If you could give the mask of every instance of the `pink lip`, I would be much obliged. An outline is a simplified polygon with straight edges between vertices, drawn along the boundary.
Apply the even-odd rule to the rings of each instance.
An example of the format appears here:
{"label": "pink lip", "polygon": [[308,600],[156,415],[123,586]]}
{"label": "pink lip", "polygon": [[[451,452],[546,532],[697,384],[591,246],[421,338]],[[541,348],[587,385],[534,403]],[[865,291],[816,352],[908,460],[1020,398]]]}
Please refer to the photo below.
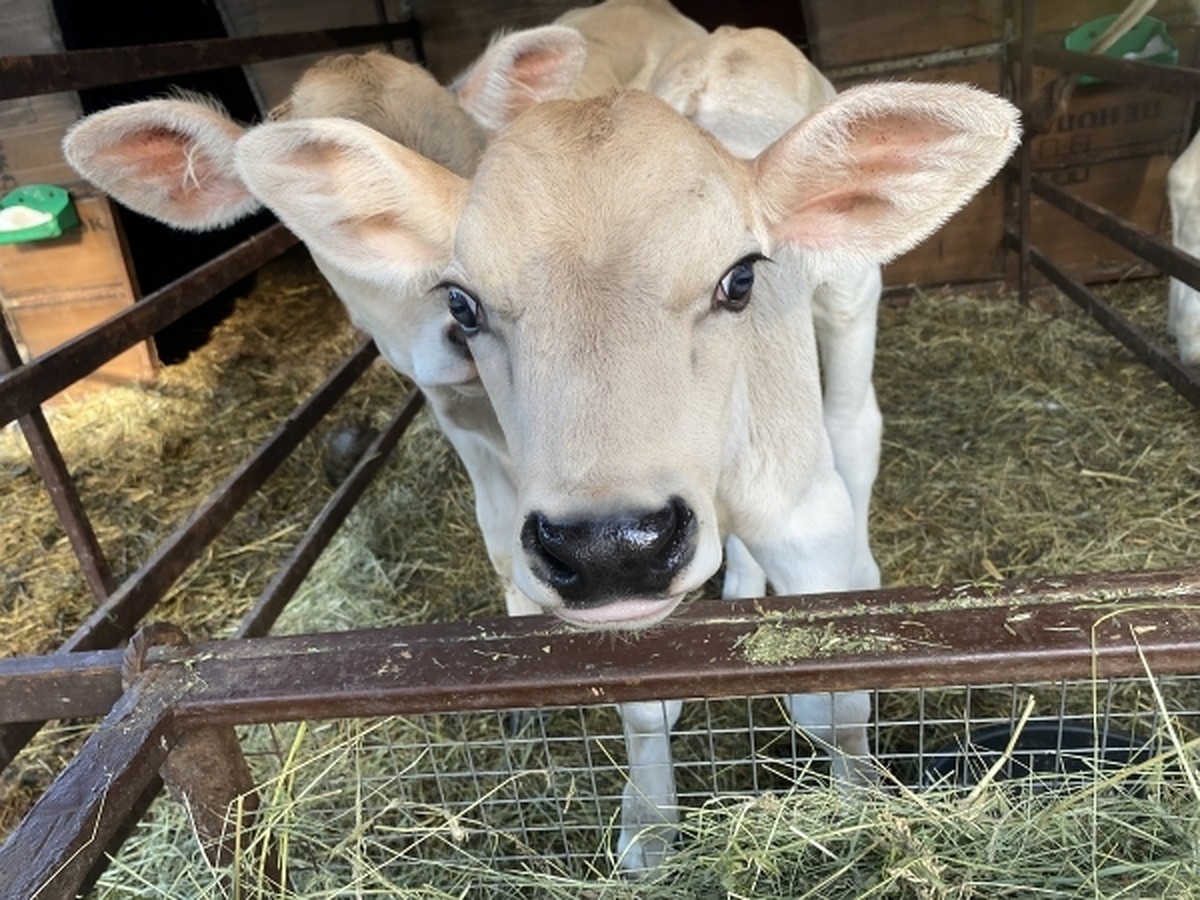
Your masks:
{"label": "pink lip", "polygon": [[627,630],[645,627],[655,624],[667,617],[682,600],[681,596],[662,599],[635,599],[623,600],[588,609],[570,609],[562,607],[553,610],[556,614],[571,624],[590,629],[620,629]]}

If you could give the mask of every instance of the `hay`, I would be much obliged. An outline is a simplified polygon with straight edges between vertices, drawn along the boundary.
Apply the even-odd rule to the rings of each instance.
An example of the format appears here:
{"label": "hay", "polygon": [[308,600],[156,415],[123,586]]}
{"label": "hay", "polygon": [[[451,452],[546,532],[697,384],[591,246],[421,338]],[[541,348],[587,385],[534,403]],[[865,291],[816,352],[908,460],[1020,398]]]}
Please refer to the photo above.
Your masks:
{"label": "hay", "polygon": [[[1081,312],[1065,307],[1055,315],[1023,308],[1006,299],[983,299],[946,292],[886,305],[881,314],[876,384],[885,419],[883,460],[872,507],[872,541],[888,584],[940,583],[1073,572],[1152,569],[1195,561],[1200,537],[1200,461],[1195,452],[1199,425],[1195,411]],[[1142,320],[1165,315],[1165,281],[1155,279],[1109,289],[1131,316]]]}
{"label": "hay", "polygon": [[[807,782],[793,792],[782,778],[771,795],[696,800],[676,861],[648,886],[613,879],[612,848],[597,839],[587,879],[553,865],[517,871],[453,861],[413,867],[378,835],[395,832],[398,816],[424,811],[404,827],[425,828],[417,856],[460,846],[455,823],[436,814],[453,797],[427,798],[408,811],[380,795],[360,796],[362,778],[397,771],[394,747],[428,747],[439,719],[247,729],[245,740],[269,807],[310,896],[512,896],[656,896],[744,895],[954,897],[1116,895],[1188,895],[1195,872],[1196,805],[1170,765],[1143,809],[1108,807],[1107,793],[1091,793],[1080,811],[1042,809],[1039,797],[1022,807],[1009,787],[994,785],[964,817],[959,798],[901,791],[849,800]],[[1011,300],[938,292],[887,303],[882,311],[876,381],[886,423],[883,461],[872,513],[873,543],[888,585],[914,584],[1189,564],[1199,556],[1196,413],[1078,312],[1021,310]],[[146,555],[351,346],[341,311],[298,254],[268,268],[256,291],[205,347],[149,388],[119,390],[54,413],[54,425],[119,578],[135,569]],[[465,478],[443,440],[426,418],[400,448],[307,580],[275,631],[294,632],[422,622],[497,614],[501,602],[476,528]],[[207,558],[192,568],[155,617],[177,621],[196,638],[226,634],[257,595],[329,488],[321,478],[320,441],[307,441]],[[44,652],[58,643],[91,607],[17,438],[4,435],[0,465],[14,486],[0,503],[0,553],[7,573],[0,611],[0,653]],[[98,889],[100,897],[231,896],[202,859],[179,804],[158,802]],[[47,730],[4,776],[6,798],[0,834],[69,756],[78,728]],[[1057,830],[1058,848],[1088,848],[1074,872],[1058,858],[1059,880],[1003,884],[994,867],[1025,845],[1050,845],[1035,828]],[[399,379],[378,367],[337,415],[381,423],[403,394]],[[1164,281],[1120,287],[1138,314],[1156,322],[1166,301]],[[697,722],[697,736],[676,739],[699,758],[722,750],[699,735],[707,728],[745,734],[746,723],[736,718]],[[364,749],[364,731],[388,732],[392,750],[385,763]],[[520,776],[570,792],[573,784],[555,784],[533,755]],[[880,695],[880,721],[914,715],[897,699]],[[979,703],[947,694],[948,720]],[[495,738],[496,724],[473,720],[468,736]],[[255,896],[249,856],[238,874],[246,896]],[[1038,709],[1064,704],[1050,686]],[[620,762],[619,736],[605,745]],[[599,807],[589,820],[608,829]],[[421,885],[397,882],[407,870]],[[943,700],[923,693],[930,710]]]}
{"label": "hay", "polygon": [[[280,897],[260,871],[265,846],[283,847],[295,897],[362,896],[430,898],[656,898],[761,897],[859,898],[1200,897],[1200,816],[1196,786],[1200,739],[1167,747],[1133,766],[1100,768],[1066,776],[984,780],[970,790],[941,785],[918,791],[897,782],[846,794],[815,771],[793,772],[755,793],[710,797],[685,807],[678,848],[649,879],[634,883],[616,873],[616,853],[605,833],[617,801],[612,794],[592,834],[529,833],[534,815],[519,806],[541,796],[563,820],[593,821],[586,788],[570,779],[568,760],[549,752],[507,762],[509,768],[488,782],[487,766],[469,747],[495,743],[496,720],[476,715],[461,731],[445,716],[426,721],[425,744],[409,744],[419,723],[400,718],[323,726],[328,733],[317,736],[302,726],[280,732],[282,766],[259,790],[269,802],[256,830],[241,837],[242,853],[233,867],[218,873],[203,860],[181,804],[162,805],[104,877],[98,897]],[[447,798],[450,779],[410,776],[427,754],[438,754],[429,771],[472,773],[476,793]],[[576,763],[602,769],[612,765],[602,756]],[[565,859],[558,852],[573,840],[584,848]]]}

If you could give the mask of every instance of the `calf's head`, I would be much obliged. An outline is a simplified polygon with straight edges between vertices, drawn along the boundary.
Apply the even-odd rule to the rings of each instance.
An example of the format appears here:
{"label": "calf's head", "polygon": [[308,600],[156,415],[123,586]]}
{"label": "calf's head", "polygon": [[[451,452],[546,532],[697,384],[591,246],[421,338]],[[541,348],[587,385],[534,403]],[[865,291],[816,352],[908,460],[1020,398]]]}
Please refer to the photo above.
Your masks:
{"label": "calf's head", "polygon": [[471,184],[403,148],[381,148],[373,136],[351,123],[318,120],[262,126],[238,144],[238,168],[248,184],[266,200],[284,191],[303,196],[312,242],[342,266],[375,277],[392,277],[453,247],[437,287],[466,336],[518,467],[520,518],[514,537],[514,581],[536,602],[575,623],[595,627],[637,627],[659,620],[718,568],[732,471],[753,478],[760,445],[786,446],[788,435],[772,436],[780,391],[755,386],[765,354],[792,354],[807,410],[781,412],[778,420],[820,430],[814,349],[784,346],[787,316],[808,316],[807,306],[772,281],[768,257],[785,244],[829,260],[887,260],[923,239],[988,180],[1011,151],[1017,131],[1012,108],[998,98],[962,87],[897,85],[853,90],[795,127],[754,160],[739,160],[665,104],[641,92],[621,92],[591,101],[542,103],[521,116],[490,145]]}

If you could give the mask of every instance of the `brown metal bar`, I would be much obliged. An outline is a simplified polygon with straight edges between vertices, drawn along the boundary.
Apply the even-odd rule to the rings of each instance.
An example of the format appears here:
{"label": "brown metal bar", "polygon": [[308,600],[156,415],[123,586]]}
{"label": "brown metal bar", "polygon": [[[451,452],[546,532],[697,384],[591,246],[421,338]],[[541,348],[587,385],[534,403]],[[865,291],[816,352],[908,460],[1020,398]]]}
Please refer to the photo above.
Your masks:
{"label": "brown metal bar", "polygon": [[41,723],[51,719],[100,717],[107,714],[122,691],[120,673],[122,650],[108,650],[0,659],[0,724],[32,722]]}
{"label": "brown metal bar", "polygon": [[822,70],[824,76],[836,84],[851,80],[892,78],[917,72],[930,72],[974,62],[1001,58],[1005,51],[1002,42],[992,42],[962,47],[955,47],[897,58],[881,59]]}
{"label": "brown metal bar", "polygon": [[[194,647],[186,666],[198,686],[184,705],[205,722],[207,707],[237,706],[237,712],[218,715],[236,724],[280,720],[279,710],[260,720],[245,710],[262,688],[264,709],[293,703],[298,690],[305,698],[292,718],[376,714],[346,707],[350,693],[363,690],[374,705],[380,685],[410,678],[413,697],[392,698],[389,712],[429,711],[428,702],[455,702],[453,709],[601,702],[589,688],[567,700],[558,691],[562,667],[578,666],[587,680],[607,666],[618,682],[640,683],[648,669],[682,673],[677,689],[656,681],[654,689],[695,695],[695,671],[712,672],[719,662],[746,679],[737,689],[752,693],[776,690],[780,667],[748,663],[739,648],[761,626],[830,628],[831,634],[855,634],[867,627],[886,652],[836,650],[786,664],[816,666],[849,660],[828,689],[854,689],[883,676],[853,672],[881,667],[891,680],[896,664],[907,668],[906,680],[866,685],[875,687],[1006,682],[1019,670],[1021,678],[1088,676],[1080,662],[1092,658],[1086,630],[1067,633],[1060,624],[1043,635],[1038,630],[1054,615],[1079,623],[1079,616],[1098,618],[1137,607],[1160,617],[1160,626],[1145,632],[1143,646],[1172,655],[1156,659],[1159,674],[1196,671],[1200,639],[1200,571],[1199,567],[1103,575],[1091,574],[1027,580],[984,586],[960,585],[740,601],[705,601],[686,604],[664,624],[639,636],[576,632],[551,617],[540,616],[321,635],[207,642]],[[34,695],[87,677],[94,686],[89,697],[65,697],[60,709],[80,716],[102,714],[120,696],[121,650],[0,660],[0,684],[4,715],[36,706],[39,715],[53,709]],[[498,680],[503,654],[517,652],[514,681],[489,700],[452,696],[464,684],[424,685],[420,679],[453,680],[447,661],[436,662],[439,645],[449,655],[468,655],[486,663],[485,681]],[[1037,661],[1041,639],[1064,646],[1076,667],[1060,673],[1048,643],[1046,660]],[[177,664],[183,658],[177,648],[151,648],[144,668]],[[302,677],[310,657],[324,674],[318,683]],[[943,659],[967,667],[963,672],[943,670]],[[1033,669],[1016,667],[1024,655],[1035,657]],[[206,667],[225,668],[228,675],[210,674]],[[328,677],[333,666],[345,666],[336,677]],[[539,682],[556,684],[547,695]],[[1161,645],[1167,635],[1179,647]],[[523,691],[544,691],[541,700]]]}
{"label": "brown metal bar", "polygon": [[[61,453],[40,406],[33,406],[17,419],[30,451],[35,467],[45,486],[52,504],[80,565],[82,575],[96,602],[101,602],[115,590],[115,580]],[[18,350],[5,321],[0,316],[0,373],[8,373],[22,366]]]}
{"label": "brown metal bar", "polygon": [[1034,175],[1031,181],[1033,192],[1089,227],[1162,270],[1194,286],[1200,287],[1200,259],[1176,249],[1171,243],[1135,225],[1096,205],[1071,195],[1043,177]]}
{"label": "brown metal bar", "polygon": [[[71,896],[125,822],[121,813],[139,800],[185,731],[252,723],[398,714],[576,705],[699,696],[696,672],[703,672],[703,696],[714,698],[806,691],[920,687],[1115,677],[1194,672],[1200,648],[1200,567],[1177,570],[1052,578],[992,585],[918,588],[740,601],[703,601],[687,604],[675,616],[645,633],[626,635],[577,631],[548,616],[495,619],[464,623],[207,643],[188,648],[167,647],[141,664],[138,680],[0,850],[0,882],[23,896]],[[802,652],[754,658],[750,649],[765,632],[776,649],[796,635]]]}
{"label": "brown metal bar", "polygon": [[86,743],[0,847],[0,894],[8,898],[72,898],[101,858],[111,839],[123,829],[130,810],[136,808],[148,787],[153,784],[174,740],[170,711],[179,690],[177,671],[163,670],[153,674],[124,695]]}
{"label": "brown metal bar", "polygon": [[[907,589],[748,601],[693,602],[655,629],[635,635],[580,632],[544,616],[198,645],[181,660],[162,661],[161,666],[186,666],[192,684],[176,706],[176,715],[190,722],[234,724],[440,711],[500,709],[670,698],[746,696],[784,691],[831,691],[988,683],[1033,680],[1134,675],[1144,672],[1133,637],[1157,674],[1194,672],[1200,648],[1200,569],[1121,576],[1088,576],[982,588]],[[786,638],[790,629],[808,647],[814,634],[827,640],[825,651],[789,659],[749,661],[747,648],[764,627]]]}
{"label": "brown metal bar", "polygon": [[[1142,362],[1194,406],[1200,409],[1200,375],[1180,363],[1178,359],[1150,339],[1117,310],[1050,260],[1036,248],[1031,248],[1031,260],[1035,268],[1115,337]],[[1006,231],[1005,240],[1010,249],[1017,246],[1017,237]]]}
{"label": "brown metal bar", "polygon": [[1077,52],[1064,49],[1043,40],[1034,41],[1032,51],[1034,64],[1062,71],[1073,72],[1191,99],[1200,96],[1200,70],[1185,67],[1160,65],[1132,60],[1119,59],[1098,54]]}
{"label": "brown metal bar", "polygon": [[[202,725],[182,732],[161,768],[162,779],[185,803],[206,857],[212,866],[227,866],[234,858],[236,841],[252,829],[260,803],[253,778],[233,727]],[[264,874],[277,889],[281,886],[280,868],[276,848],[271,846],[265,861]],[[237,821],[229,821],[227,816],[231,806],[240,799]]]}
{"label": "brown metal bar", "polygon": [[359,498],[383,465],[401,437],[424,404],[424,395],[414,389],[408,396],[397,415],[373,442],[295,547],[288,559],[267,586],[253,608],[243,620],[235,634],[235,638],[261,637],[267,633]]}
{"label": "brown metal bar", "polygon": [[402,22],[283,34],[173,42],[139,46],[68,51],[54,54],[0,57],[0,100],[172,77],[180,74],[232,67],[275,59],[413,38],[418,32],[415,21]]}
{"label": "brown metal bar", "polygon": [[0,426],[13,420],[96,369],[113,357],[152,335],[233,283],[295,245],[298,240],[282,224],[275,224],[234,247],[91,329],[22,366],[0,375]]}

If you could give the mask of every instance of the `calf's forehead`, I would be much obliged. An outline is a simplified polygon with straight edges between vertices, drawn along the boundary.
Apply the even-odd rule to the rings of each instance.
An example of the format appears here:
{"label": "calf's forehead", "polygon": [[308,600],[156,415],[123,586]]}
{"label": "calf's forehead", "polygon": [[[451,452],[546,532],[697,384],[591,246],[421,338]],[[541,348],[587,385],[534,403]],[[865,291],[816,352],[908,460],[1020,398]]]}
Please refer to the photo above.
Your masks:
{"label": "calf's forehead", "polygon": [[683,274],[707,285],[713,276],[701,262],[721,269],[748,251],[752,221],[749,171],[745,165],[729,156],[715,141],[657,99],[641,93],[625,93],[592,100],[540,104],[524,114],[491,145],[478,172],[459,226],[455,257],[469,276],[502,283],[570,271],[583,278]]}

